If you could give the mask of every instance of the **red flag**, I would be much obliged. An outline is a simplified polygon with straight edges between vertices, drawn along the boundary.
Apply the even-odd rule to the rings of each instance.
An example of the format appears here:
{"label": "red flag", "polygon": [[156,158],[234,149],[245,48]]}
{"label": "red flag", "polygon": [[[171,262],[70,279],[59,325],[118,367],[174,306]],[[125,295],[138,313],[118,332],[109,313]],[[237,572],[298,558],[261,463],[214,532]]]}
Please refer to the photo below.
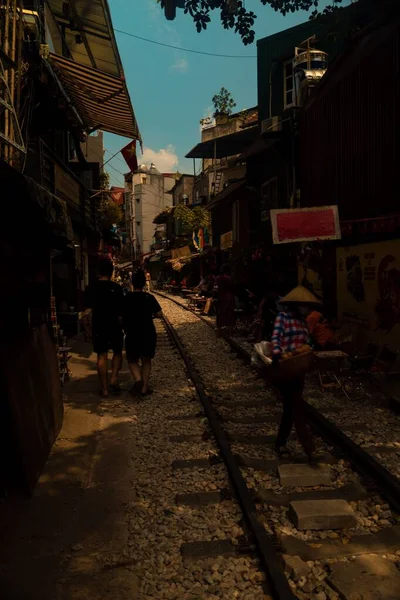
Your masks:
{"label": "red flag", "polygon": [[136,140],[131,142],[120,151],[127,164],[131,172],[137,171],[138,167],[137,157],[136,150]]}

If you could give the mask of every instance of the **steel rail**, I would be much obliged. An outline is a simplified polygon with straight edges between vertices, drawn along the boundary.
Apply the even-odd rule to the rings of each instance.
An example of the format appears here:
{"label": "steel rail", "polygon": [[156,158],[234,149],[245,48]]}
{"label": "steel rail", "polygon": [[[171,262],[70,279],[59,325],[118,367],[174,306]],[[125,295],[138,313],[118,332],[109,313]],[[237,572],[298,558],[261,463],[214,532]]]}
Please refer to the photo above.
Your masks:
{"label": "steel rail", "polygon": [[258,549],[263,570],[265,570],[274,600],[296,600],[283,570],[283,564],[276,550],[272,536],[268,535],[263,525],[258,518],[258,512],[250,491],[242,475],[218,416],[206,391],[200,377],[192,363],[190,357],[175,330],[164,314],[163,319],[166,329],[178,350],[185,364],[188,374],[193,382],[216,441],[245,516]]}
{"label": "steel rail", "polygon": [[[377,461],[374,457],[348,437],[339,427],[327,419],[323,414],[310,404],[306,402],[306,407],[307,415],[312,426],[323,438],[345,454],[349,461],[357,471],[365,477],[374,481],[382,495],[397,512],[400,512],[400,483],[398,479]],[[237,353],[240,357],[248,363],[252,360],[248,351],[230,337],[222,333],[221,337],[226,341],[233,351]],[[193,314],[215,331],[213,324],[176,300],[162,293],[157,292],[161,296]],[[260,377],[266,380],[265,369],[254,367]]]}

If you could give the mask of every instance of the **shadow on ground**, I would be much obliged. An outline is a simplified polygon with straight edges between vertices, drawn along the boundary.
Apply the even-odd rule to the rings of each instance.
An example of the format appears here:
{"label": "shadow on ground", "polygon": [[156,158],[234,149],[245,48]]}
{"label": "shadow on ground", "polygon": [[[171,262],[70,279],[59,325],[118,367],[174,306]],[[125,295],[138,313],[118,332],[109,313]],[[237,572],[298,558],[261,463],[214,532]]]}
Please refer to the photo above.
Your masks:
{"label": "shadow on ground", "polygon": [[134,555],[127,545],[126,507],[134,500],[134,475],[132,461],[135,451],[135,422],[134,407],[117,398],[102,401],[96,392],[97,380],[94,363],[89,348],[80,348],[78,353],[74,352],[71,367],[75,376],[65,389],[66,396],[64,425],[34,494],[31,499],[9,498],[0,506],[0,533],[3,541],[0,550],[0,595],[2,600],[94,600],[138,598],[138,581],[132,570],[134,566]]}

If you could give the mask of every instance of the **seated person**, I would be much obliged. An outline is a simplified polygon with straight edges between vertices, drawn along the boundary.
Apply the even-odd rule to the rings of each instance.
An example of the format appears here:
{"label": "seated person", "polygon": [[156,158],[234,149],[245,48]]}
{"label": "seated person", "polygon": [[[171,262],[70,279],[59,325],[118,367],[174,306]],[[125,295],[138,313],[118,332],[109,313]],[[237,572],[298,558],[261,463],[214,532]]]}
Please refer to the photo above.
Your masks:
{"label": "seated person", "polygon": [[315,346],[315,350],[330,350],[336,348],[336,342],[334,333],[327,320],[319,311],[313,311],[308,316],[306,320],[309,331]]}

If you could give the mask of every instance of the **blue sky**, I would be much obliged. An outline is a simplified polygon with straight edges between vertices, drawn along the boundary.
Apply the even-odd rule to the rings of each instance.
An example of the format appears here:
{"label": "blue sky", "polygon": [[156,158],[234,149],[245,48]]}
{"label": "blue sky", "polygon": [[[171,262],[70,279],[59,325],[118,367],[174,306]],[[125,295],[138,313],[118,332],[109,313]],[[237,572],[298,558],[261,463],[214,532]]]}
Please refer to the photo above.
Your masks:
{"label": "blue sky", "polygon": [[[159,42],[201,51],[244,56],[248,58],[234,59],[203,56],[166,48],[135,39],[117,32],[116,36],[133,105],[144,142],[144,156],[139,158],[139,163],[149,163],[153,161],[161,171],[193,172],[193,162],[183,157],[200,139],[199,120],[212,111],[212,97],[223,86],[230,90],[239,110],[257,105],[257,90],[256,57],[256,42],[246,48],[238,35],[222,28],[217,10],[207,31],[198,34],[190,17],[178,9],[176,21],[168,22],[155,0],[109,0],[114,28]],[[255,24],[256,40],[302,22],[309,18],[308,13],[301,12],[284,16],[261,4],[261,0],[246,0],[246,7],[259,14]],[[105,167],[110,174],[112,185],[123,185],[123,173],[128,170],[120,154]],[[130,140],[106,133],[105,140],[106,156],[107,160]],[[322,5],[328,4],[322,0]]]}

